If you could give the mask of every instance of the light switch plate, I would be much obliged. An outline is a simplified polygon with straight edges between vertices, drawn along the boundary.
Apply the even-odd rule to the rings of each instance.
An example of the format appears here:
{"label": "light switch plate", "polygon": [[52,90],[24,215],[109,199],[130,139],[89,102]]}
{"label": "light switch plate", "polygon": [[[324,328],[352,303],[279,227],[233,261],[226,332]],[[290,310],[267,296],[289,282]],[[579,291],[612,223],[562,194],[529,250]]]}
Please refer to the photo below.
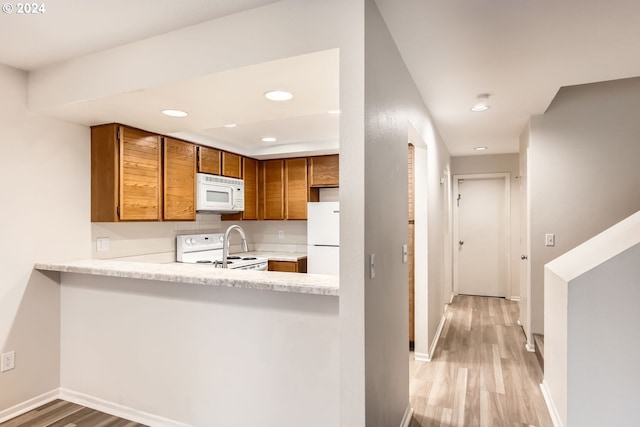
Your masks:
{"label": "light switch plate", "polygon": [[546,234],[545,237],[545,245],[549,247],[551,247],[555,246],[555,235],[553,234]]}
{"label": "light switch plate", "polygon": [[96,241],[96,251],[99,252],[108,252],[110,249],[110,240],[107,236],[102,238],[97,238]]}
{"label": "light switch plate", "polygon": [[370,260],[369,258],[370,264],[370,277],[371,279],[375,278],[375,254],[370,254]]}

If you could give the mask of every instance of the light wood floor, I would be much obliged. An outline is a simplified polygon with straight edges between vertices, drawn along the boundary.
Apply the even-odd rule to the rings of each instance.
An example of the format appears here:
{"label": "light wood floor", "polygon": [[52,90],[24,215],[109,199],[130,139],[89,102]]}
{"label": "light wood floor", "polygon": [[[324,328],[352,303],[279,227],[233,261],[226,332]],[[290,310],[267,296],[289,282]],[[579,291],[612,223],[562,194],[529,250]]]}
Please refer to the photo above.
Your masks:
{"label": "light wood floor", "polygon": [[446,321],[432,362],[415,362],[411,353],[411,369],[410,400],[415,413],[409,427],[521,427],[526,426],[553,427],[539,387],[542,377],[542,372],[535,355],[525,350],[525,337],[518,323],[518,303],[501,299],[457,295],[446,311]]}
{"label": "light wood floor", "polygon": [[56,400],[52,402],[22,415],[0,424],[0,427],[146,427],[145,425],[130,421],[110,415],[72,403],[60,400]]}

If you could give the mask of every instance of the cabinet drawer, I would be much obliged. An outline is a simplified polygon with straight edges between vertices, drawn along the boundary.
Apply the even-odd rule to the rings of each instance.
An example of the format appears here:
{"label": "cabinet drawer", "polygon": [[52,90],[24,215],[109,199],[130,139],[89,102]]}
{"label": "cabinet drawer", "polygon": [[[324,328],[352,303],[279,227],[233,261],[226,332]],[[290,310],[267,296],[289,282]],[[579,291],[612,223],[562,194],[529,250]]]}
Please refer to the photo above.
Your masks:
{"label": "cabinet drawer", "polygon": [[268,264],[268,271],[290,272],[307,273],[307,262],[306,258],[302,258],[296,262],[294,261],[274,261],[270,260]]}

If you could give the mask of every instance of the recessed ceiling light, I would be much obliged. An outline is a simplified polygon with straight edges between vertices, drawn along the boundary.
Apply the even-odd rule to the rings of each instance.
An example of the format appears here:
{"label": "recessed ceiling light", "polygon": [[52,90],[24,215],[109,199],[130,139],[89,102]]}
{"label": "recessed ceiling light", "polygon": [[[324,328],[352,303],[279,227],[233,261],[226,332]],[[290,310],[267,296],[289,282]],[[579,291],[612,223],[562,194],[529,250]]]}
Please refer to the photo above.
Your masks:
{"label": "recessed ceiling light", "polygon": [[232,128],[237,126],[237,124],[233,123],[229,124],[222,125],[224,126],[222,127],[228,128]]}
{"label": "recessed ceiling light", "polygon": [[272,91],[265,92],[264,95],[266,99],[273,101],[285,101],[290,100],[293,98],[293,94],[290,92],[283,90],[270,90]]}
{"label": "recessed ceiling light", "polygon": [[266,142],[275,142],[278,140],[274,137],[265,137],[261,139],[263,140],[261,141]]}
{"label": "recessed ceiling light", "polygon": [[475,147],[474,150],[477,151],[482,151],[487,150],[487,147],[485,146],[478,146],[480,147]]}
{"label": "recessed ceiling light", "polygon": [[186,112],[181,110],[171,109],[166,109],[161,111],[163,114],[171,117],[185,117],[189,114]]}
{"label": "recessed ceiling light", "polygon": [[340,114],[340,110],[329,110],[328,113],[331,114]]}
{"label": "recessed ceiling light", "polygon": [[489,101],[489,96],[491,96],[487,93],[482,93],[484,94],[479,94],[477,97],[476,103],[474,105],[471,109],[474,112],[481,112],[486,111],[490,108]]}

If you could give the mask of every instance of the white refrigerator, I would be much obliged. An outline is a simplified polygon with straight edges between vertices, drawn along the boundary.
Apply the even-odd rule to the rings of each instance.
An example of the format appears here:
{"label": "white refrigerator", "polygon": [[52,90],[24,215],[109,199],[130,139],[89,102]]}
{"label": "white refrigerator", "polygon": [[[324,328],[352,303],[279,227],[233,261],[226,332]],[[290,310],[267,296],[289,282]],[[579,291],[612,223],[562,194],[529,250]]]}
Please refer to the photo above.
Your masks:
{"label": "white refrigerator", "polygon": [[307,273],[339,275],[339,202],[308,202],[307,219]]}

